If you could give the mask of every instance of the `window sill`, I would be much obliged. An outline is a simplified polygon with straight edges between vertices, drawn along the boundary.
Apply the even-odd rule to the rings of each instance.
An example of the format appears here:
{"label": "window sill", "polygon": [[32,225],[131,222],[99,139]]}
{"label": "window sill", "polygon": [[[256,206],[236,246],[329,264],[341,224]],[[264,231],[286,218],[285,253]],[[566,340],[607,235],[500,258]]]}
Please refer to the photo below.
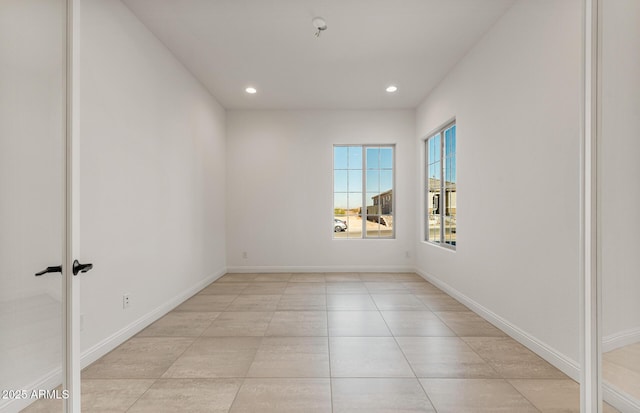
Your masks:
{"label": "window sill", "polygon": [[439,243],[435,243],[427,241],[421,241],[422,244],[431,246],[453,253],[455,253],[457,250],[455,246],[449,246],[443,245]]}

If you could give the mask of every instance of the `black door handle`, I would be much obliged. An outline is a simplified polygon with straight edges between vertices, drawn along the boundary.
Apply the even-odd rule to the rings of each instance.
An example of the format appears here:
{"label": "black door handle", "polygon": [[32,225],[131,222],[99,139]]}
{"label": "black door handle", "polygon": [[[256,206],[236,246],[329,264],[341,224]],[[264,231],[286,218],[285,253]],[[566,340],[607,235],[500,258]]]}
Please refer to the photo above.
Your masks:
{"label": "black door handle", "polygon": [[73,265],[72,271],[74,276],[78,274],[79,273],[85,273],[89,271],[93,268],[93,264],[90,263],[86,264],[81,264],[77,261],[79,260],[74,260]]}
{"label": "black door handle", "polygon": [[62,273],[62,266],[51,266],[35,274],[35,276],[41,276],[47,273]]}

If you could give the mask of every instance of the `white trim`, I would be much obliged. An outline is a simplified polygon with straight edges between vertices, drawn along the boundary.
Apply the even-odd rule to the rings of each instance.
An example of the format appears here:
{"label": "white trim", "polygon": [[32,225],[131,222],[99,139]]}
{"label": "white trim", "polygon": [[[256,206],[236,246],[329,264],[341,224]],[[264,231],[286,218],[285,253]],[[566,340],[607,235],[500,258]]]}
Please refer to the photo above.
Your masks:
{"label": "white trim", "polygon": [[[374,240],[396,240],[396,200],[397,196],[396,192],[396,143],[381,143],[379,144],[332,144],[332,202],[331,211],[333,211],[332,218],[341,215],[335,215],[335,203],[336,193],[346,193],[344,192],[335,192],[335,174],[336,170],[343,171],[358,170],[362,170],[362,200],[361,212],[362,222],[362,236],[354,238],[344,238],[340,237],[336,238],[333,225],[331,226],[332,236],[332,240],[344,241],[349,241],[369,239]],[[368,148],[391,148],[393,157],[392,162],[392,186],[391,191],[395,192],[392,198],[392,215],[393,220],[392,235],[383,237],[367,236],[366,225],[368,221],[367,202],[366,180],[367,164],[366,166],[367,157],[366,153]],[[353,147],[360,147],[362,151],[362,164],[361,169],[349,169],[349,164],[346,169],[336,169],[335,164],[335,148],[342,147],[348,148]],[[349,186],[349,180],[347,176],[347,195],[351,192]],[[370,214],[380,217],[384,214]],[[384,170],[379,166],[378,171]]]}
{"label": "white trim", "polygon": [[581,247],[579,264],[580,268],[581,326],[581,354],[580,397],[582,413],[599,413],[603,410],[602,395],[601,350],[601,295],[599,249],[598,190],[597,186],[598,176],[597,159],[601,109],[599,101],[600,91],[599,85],[600,77],[598,72],[601,66],[600,29],[600,0],[583,0],[583,23],[582,112],[582,121],[580,145],[580,241]]}
{"label": "white trim", "polygon": [[442,250],[447,251],[451,253],[456,253],[456,249],[451,247],[449,247],[440,243],[436,243],[431,241],[422,240],[421,243],[425,245],[431,246],[442,249]]}
{"label": "white trim", "polygon": [[640,412],[640,405],[637,400],[627,395],[622,391],[607,384],[603,385],[603,396],[610,405],[617,409],[622,413],[636,413]]}
{"label": "white trim", "polygon": [[633,328],[603,337],[602,344],[602,349],[603,353],[609,352],[622,347],[640,342],[640,328]]}
{"label": "white trim", "polygon": [[[30,394],[33,390],[48,389],[53,389],[62,383],[62,368],[60,367],[51,371],[29,385],[25,386],[24,390],[27,390]],[[0,411],[4,413],[17,413],[24,409],[38,399],[10,399],[8,400],[4,400],[0,405]]]}
{"label": "white trim", "polygon": [[80,326],[80,280],[72,274],[72,264],[76,258],[83,259],[79,257],[80,243],[80,200],[80,163],[79,104],[79,90],[80,0],[66,0],[66,64],[65,68],[66,82],[66,123],[65,144],[66,148],[64,160],[65,176],[65,215],[64,219],[65,241],[65,257],[63,263],[64,290],[63,295],[63,358],[62,365],[63,375],[62,379],[63,389],[69,391],[70,398],[63,400],[63,411],[69,413],[80,413],[81,407]]}
{"label": "white trim", "polygon": [[573,379],[579,381],[580,369],[578,363],[555,349],[526,332],[454,288],[431,274],[415,269],[416,273],[448,294],[468,307],[474,312],[538,355]]}
{"label": "white trim", "polygon": [[[213,282],[222,276],[227,272],[226,268],[222,268],[213,274],[200,281],[192,287],[175,296],[161,305],[90,348],[82,352],[80,363],[82,369],[86,367],[114,349],[197,293],[205,287]],[[61,384],[62,374],[61,368],[52,371],[33,383],[28,389],[53,389]],[[0,411],[8,413],[16,413],[20,411],[36,400],[26,400],[14,399],[0,405]]]}
{"label": "white trim", "polygon": [[184,291],[173,298],[166,301],[155,309],[146,314],[88,349],[82,352],[81,361],[82,368],[86,367],[117,347],[118,346],[175,308],[226,273],[226,268],[222,268],[213,274],[205,278],[190,288]]}
{"label": "white trim", "polygon": [[381,272],[385,273],[390,272],[414,272],[415,268],[412,266],[378,266],[380,265],[364,266],[359,265],[357,266],[231,266],[227,268],[229,273],[319,273],[348,272]]}

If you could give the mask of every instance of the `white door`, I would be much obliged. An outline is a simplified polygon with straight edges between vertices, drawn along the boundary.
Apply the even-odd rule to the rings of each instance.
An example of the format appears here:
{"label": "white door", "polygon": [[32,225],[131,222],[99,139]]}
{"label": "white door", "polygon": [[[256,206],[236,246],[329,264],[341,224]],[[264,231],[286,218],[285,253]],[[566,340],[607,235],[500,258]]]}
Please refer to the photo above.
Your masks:
{"label": "white door", "polygon": [[77,339],[72,314],[78,311],[71,306],[72,276],[68,267],[71,226],[68,207],[67,137],[68,133],[67,102],[67,0],[1,0],[0,5],[0,392],[0,411],[18,412],[39,397],[47,404],[47,411],[61,411],[79,405],[79,391],[73,392],[73,404],[68,396],[71,389],[78,389],[79,365],[74,356]]}

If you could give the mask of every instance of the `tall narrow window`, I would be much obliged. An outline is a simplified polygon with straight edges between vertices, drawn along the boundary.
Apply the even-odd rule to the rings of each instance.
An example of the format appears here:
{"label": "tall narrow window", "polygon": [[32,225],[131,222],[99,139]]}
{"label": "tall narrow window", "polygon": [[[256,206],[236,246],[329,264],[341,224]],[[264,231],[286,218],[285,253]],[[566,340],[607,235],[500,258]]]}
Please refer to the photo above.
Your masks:
{"label": "tall narrow window", "polygon": [[431,242],[455,248],[457,241],[457,227],[456,223],[457,209],[457,192],[456,183],[457,179],[456,164],[456,127],[455,122],[448,125],[427,139],[425,144],[426,156],[426,172],[425,181],[426,186],[425,201],[425,240]]}
{"label": "tall narrow window", "polygon": [[371,238],[394,238],[394,232],[394,145],[334,145],[334,217],[333,224],[334,238],[348,238],[352,239]]}

